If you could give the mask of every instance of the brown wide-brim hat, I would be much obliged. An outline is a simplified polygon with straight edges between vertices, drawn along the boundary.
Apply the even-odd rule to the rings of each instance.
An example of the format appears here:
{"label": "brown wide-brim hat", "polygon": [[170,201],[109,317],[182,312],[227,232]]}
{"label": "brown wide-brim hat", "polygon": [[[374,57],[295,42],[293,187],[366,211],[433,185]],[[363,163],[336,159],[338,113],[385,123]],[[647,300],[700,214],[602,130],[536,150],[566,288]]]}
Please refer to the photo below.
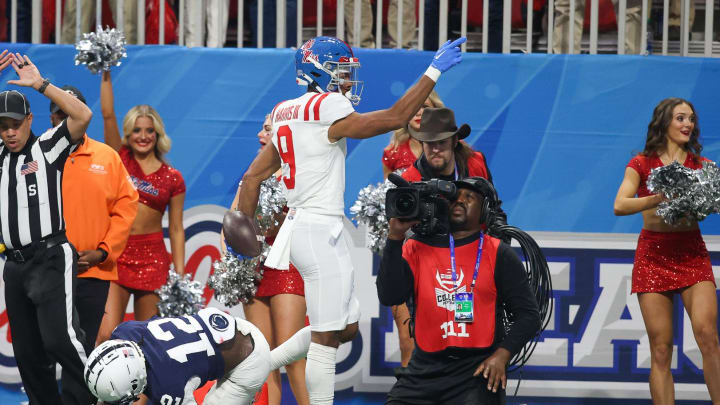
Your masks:
{"label": "brown wide-brim hat", "polygon": [[472,128],[467,124],[463,124],[459,129],[456,125],[453,111],[447,108],[425,108],[422,115],[419,129],[417,132],[408,125],[408,130],[412,137],[422,142],[431,142],[440,141],[451,137],[457,135],[459,139],[465,139],[470,133]]}

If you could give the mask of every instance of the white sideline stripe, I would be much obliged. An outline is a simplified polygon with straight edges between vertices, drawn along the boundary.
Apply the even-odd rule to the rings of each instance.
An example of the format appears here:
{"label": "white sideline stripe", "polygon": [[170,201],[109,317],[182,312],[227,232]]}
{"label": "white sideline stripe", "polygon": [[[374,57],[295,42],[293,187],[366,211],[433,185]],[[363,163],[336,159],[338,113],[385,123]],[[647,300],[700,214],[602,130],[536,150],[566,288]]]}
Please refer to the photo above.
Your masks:
{"label": "white sideline stripe", "polygon": [[[529,231],[528,233],[535,239],[541,248],[561,248],[584,249],[618,249],[635,250],[639,233],[586,233],[564,232],[537,232]],[[720,251],[720,235],[703,235],[703,238],[709,251]],[[516,241],[513,240],[513,246],[519,246]]]}
{"label": "white sideline stripe", "polygon": [[[554,380],[534,380],[522,379],[518,393],[518,397],[527,396],[562,397],[585,398],[650,399],[649,387],[647,382],[620,382],[598,381],[584,381],[574,380],[570,381]],[[674,383],[676,400],[710,400],[705,384]],[[513,393],[517,384],[518,380],[508,380],[506,392]]]}
{"label": "white sideline stripe", "polygon": [[64,272],[65,292],[65,300],[66,316],[67,332],[71,342],[75,348],[81,360],[83,365],[86,364],[87,357],[82,344],[78,340],[72,324],[73,308],[72,282],[73,278],[73,253],[68,242],[62,244],[64,254],[65,266]]}

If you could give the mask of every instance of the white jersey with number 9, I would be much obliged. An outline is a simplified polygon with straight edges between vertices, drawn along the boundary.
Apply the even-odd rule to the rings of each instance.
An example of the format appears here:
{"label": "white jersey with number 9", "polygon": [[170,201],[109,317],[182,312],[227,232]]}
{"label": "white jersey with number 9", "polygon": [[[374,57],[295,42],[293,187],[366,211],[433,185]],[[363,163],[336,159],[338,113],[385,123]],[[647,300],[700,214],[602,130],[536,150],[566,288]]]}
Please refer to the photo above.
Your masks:
{"label": "white jersey with number 9", "polygon": [[354,112],[351,102],[340,93],[315,93],[309,92],[298,98],[282,102],[274,108],[272,115],[273,144],[277,149],[282,161],[282,179],[287,189],[288,208],[301,208],[313,213],[329,215],[344,215],[345,162],[346,150],[346,138],[331,143],[328,137],[328,130],[334,122],[345,117]]}

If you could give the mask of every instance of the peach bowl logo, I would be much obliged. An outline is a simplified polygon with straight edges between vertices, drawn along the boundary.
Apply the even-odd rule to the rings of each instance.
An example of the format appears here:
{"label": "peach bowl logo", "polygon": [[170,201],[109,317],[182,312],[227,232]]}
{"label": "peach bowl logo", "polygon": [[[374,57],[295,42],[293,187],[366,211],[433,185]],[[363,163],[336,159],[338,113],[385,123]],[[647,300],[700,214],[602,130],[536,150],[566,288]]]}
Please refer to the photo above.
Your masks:
{"label": "peach bowl logo", "polygon": [[[220,232],[223,218],[226,208],[216,205],[201,205],[185,210],[184,215],[184,223],[186,238],[186,273],[192,274],[194,279],[205,283],[212,272],[212,262],[221,258],[220,245]],[[14,357],[11,337],[4,297],[4,284],[0,277],[0,384],[16,384],[21,382],[20,377]],[[205,301],[208,306],[217,307],[227,311],[236,316],[243,317],[242,305],[230,309],[224,307],[212,298],[213,291],[206,286],[204,293]],[[132,299],[126,313],[125,319],[133,319]],[[167,215],[163,221],[163,227],[167,231]],[[169,252],[169,238],[165,236],[166,246]],[[4,260],[0,259],[0,263],[4,266]]]}

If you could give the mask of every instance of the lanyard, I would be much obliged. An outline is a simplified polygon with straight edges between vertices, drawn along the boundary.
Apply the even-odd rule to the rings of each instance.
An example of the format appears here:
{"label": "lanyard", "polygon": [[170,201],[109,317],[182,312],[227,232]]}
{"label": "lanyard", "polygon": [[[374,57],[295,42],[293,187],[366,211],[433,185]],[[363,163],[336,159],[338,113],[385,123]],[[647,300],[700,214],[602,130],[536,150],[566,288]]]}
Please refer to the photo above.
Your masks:
{"label": "lanyard", "polygon": [[457,162],[456,164],[455,162],[454,179],[456,181],[457,181],[459,177],[458,172]]}
{"label": "lanyard", "polygon": [[[451,233],[449,236],[449,244],[451,260],[451,267],[454,290],[455,292],[459,288],[457,284],[457,279],[455,253],[455,242]],[[479,270],[480,260],[481,262],[481,256],[484,239],[484,235],[481,233],[479,238],[477,254],[473,277],[470,289],[471,293],[474,289]]]}

